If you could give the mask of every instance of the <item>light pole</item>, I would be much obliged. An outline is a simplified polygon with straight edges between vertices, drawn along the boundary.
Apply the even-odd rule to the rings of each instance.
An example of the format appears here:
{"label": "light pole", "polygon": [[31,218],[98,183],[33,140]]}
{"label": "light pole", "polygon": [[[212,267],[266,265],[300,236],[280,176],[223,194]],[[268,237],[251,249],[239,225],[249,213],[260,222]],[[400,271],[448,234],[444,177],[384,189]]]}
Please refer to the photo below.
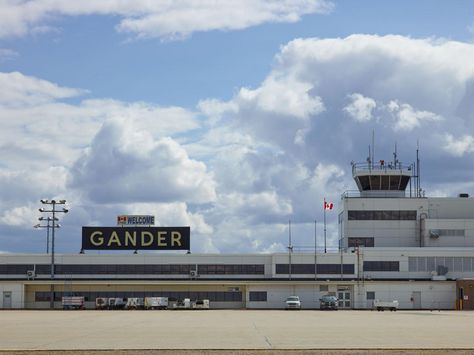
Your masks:
{"label": "light pole", "polygon": [[54,309],[54,287],[53,283],[54,277],[54,264],[55,230],[58,225],[54,221],[59,220],[55,216],[56,213],[67,213],[69,210],[63,207],[62,210],[57,210],[55,205],[65,205],[67,200],[49,200],[43,199],[39,201],[45,205],[52,205],[50,210],[43,208],[38,209],[42,213],[52,213],[52,217],[51,220],[53,221],[52,226],[49,227],[52,229],[51,252],[51,276],[50,299],[50,308]]}
{"label": "light pole", "polygon": [[[40,221],[47,221],[47,225],[36,224],[34,227],[35,228],[46,228],[47,230],[47,242],[46,253],[49,254],[49,231],[51,227],[52,229],[52,225],[50,225],[50,222],[54,220],[53,219],[52,217],[43,218],[45,217],[41,217],[37,219]],[[60,228],[60,225],[56,223],[55,228]],[[58,218],[55,218],[55,221],[58,221]]]}

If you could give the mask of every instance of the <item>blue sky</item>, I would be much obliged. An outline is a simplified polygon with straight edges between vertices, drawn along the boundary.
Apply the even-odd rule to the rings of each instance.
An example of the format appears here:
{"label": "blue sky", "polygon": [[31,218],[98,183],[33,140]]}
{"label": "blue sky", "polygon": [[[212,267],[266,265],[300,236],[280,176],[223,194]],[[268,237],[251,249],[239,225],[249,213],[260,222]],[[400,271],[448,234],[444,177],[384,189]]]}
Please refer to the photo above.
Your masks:
{"label": "blue sky", "polygon": [[[70,203],[71,212],[65,219],[58,250],[73,251],[79,249],[81,225],[114,225],[116,215],[124,213],[154,213],[160,225],[191,225],[197,252],[283,252],[289,218],[302,245],[311,244],[313,219],[322,220],[322,200],[325,196],[336,202],[343,191],[356,188],[350,178],[349,161],[363,160],[374,128],[381,158],[389,159],[395,141],[405,162],[413,162],[417,139],[422,147],[424,186],[430,195],[449,196],[474,190],[471,165],[474,161],[474,4],[470,1],[275,1],[203,2],[182,0],[169,7],[158,1],[154,5],[138,2],[132,7],[113,1],[57,2],[0,1],[0,120],[4,129],[0,137],[0,152],[4,158],[0,165],[0,251],[42,251],[45,243],[31,227],[36,221],[39,198],[65,197]],[[337,237],[336,212],[329,216],[330,242],[335,245]],[[450,170],[440,169],[440,161]]]}

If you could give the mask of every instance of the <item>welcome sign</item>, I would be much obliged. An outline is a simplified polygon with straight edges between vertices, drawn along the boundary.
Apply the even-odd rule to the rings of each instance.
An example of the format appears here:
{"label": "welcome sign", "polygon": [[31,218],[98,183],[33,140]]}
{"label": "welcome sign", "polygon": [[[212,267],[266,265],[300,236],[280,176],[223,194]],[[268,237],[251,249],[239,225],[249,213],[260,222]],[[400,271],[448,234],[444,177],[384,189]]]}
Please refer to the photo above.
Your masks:
{"label": "welcome sign", "polygon": [[190,227],[82,227],[82,249],[85,250],[190,250]]}

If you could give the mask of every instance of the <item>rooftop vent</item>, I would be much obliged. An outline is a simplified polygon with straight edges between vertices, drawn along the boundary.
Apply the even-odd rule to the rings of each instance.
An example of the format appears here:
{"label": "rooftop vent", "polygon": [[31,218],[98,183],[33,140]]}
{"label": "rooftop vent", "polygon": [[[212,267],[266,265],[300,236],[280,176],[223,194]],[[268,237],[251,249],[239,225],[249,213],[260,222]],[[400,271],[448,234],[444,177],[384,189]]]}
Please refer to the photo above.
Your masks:
{"label": "rooftop vent", "polygon": [[467,193],[459,193],[458,197],[461,198],[469,198],[469,194]]}

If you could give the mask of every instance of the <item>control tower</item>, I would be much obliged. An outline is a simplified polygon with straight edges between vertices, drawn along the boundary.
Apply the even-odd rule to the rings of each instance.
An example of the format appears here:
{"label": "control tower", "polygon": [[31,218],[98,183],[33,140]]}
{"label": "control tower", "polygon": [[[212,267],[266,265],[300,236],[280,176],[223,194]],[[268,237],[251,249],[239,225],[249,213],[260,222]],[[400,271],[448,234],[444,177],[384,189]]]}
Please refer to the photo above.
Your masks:
{"label": "control tower", "polygon": [[367,198],[380,197],[392,198],[399,197],[405,197],[408,184],[410,187],[410,197],[412,192],[411,185],[411,178],[414,177],[414,164],[408,165],[404,165],[395,158],[393,162],[388,162],[381,160],[375,163],[370,159],[365,163],[352,163],[352,174],[360,193],[360,197],[369,197]]}

